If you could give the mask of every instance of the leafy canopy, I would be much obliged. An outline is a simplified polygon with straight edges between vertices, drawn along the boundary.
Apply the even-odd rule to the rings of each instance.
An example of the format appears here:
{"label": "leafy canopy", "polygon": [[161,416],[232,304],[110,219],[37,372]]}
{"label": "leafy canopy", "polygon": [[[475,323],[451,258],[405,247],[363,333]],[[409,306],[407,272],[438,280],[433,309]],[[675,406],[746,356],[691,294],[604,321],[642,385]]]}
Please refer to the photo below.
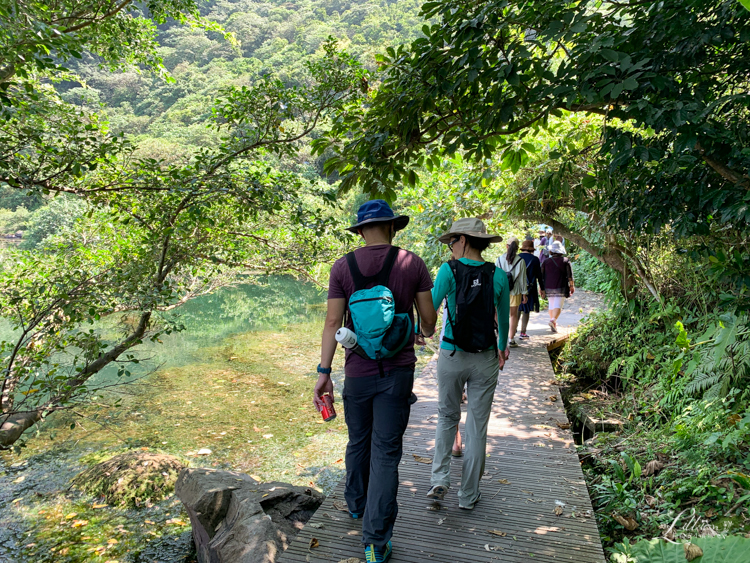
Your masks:
{"label": "leafy canopy", "polygon": [[[341,117],[331,135],[316,142],[318,152],[334,147],[339,153],[327,162],[327,170],[342,173],[344,189],[360,184],[365,190],[393,198],[399,184],[415,185],[420,167],[435,167],[443,155],[461,151],[479,163],[509,149],[509,135],[522,136],[566,111],[594,113],[605,117],[599,151],[604,171],[615,179],[610,190],[600,184],[602,205],[622,210],[612,220],[653,232],[676,220],[684,233],[705,232],[712,221],[738,225],[750,222],[750,181],[746,172],[750,164],[748,73],[750,69],[750,16],[736,1],[672,0],[657,3],[592,0],[565,2],[490,0],[469,3],[450,0],[423,4],[424,36],[381,57],[381,83],[366,107],[354,107]],[[686,208],[692,210],[691,221],[678,221]],[[521,159],[529,147],[512,148]]]}

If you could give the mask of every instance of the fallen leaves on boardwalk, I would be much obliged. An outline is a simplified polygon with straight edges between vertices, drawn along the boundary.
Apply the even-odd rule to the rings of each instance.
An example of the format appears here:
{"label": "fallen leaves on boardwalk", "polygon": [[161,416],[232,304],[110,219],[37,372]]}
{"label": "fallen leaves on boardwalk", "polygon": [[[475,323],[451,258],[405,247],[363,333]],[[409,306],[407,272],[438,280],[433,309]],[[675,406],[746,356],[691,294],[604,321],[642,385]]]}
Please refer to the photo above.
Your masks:
{"label": "fallen leaves on boardwalk", "polygon": [[503,532],[499,530],[487,530],[490,534],[502,537],[504,537],[508,534],[505,532]]}
{"label": "fallen leaves on boardwalk", "polygon": [[556,421],[556,425],[561,429],[568,429],[571,427],[571,423],[567,422],[564,422]]}
{"label": "fallen leaves on boardwalk", "polygon": [[432,462],[432,458],[431,458],[420,456],[416,454],[412,454],[414,459],[418,462],[420,463],[431,464]]}
{"label": "fallen leaves on boardwalk", "polygon": [[309,545],[309,549],[313,549],[319,547],[319,543],[318,539],[313,537],[313,538],[310,539]]}
{"label": "fallen leaves on boardwalk", "polygon": [[340,511],[344,512],[348,512],[348,506],[343,502],[339,501],[335,501],[332,503],[334,508]]}

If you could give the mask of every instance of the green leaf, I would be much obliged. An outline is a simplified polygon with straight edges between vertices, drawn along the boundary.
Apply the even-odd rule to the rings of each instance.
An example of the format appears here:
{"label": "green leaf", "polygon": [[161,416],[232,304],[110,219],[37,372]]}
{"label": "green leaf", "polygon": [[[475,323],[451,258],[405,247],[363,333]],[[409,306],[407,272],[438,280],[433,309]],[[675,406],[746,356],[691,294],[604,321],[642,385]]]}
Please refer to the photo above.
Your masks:
{"label": "green leaf", "polygon": [[637,80],[634,77],[630,77],[623,81],[623,89],[626,90],[633,90],[637,88],[639,84]]}
{"label": "green leaf", "polygon": [[727,476],[733,480],[743,488],[743,489],[750,490],[750,476],[738,472],[732,471],[727,472]]}

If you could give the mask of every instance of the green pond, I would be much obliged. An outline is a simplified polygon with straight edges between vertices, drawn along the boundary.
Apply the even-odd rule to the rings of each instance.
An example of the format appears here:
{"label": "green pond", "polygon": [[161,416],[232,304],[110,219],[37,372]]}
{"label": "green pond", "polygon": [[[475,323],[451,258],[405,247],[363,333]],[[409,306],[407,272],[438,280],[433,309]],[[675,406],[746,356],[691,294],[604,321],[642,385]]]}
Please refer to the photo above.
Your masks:
{"label": "green pond", "polygon": [[[184,330],[160,337],[161,343],[146,342],[138,348],[137,355],[143,362],[136,368],[129,368],[136,376],[155,369],[165,369],[203,361],[207,350],[234,336],[256,332],[281,331],[293,331],[296,325],[309,322],[322,322],[325,316],[326,293],[314,285],[290,277],[272,276],[255,278],[253,282],[223,288],[212,294],[193,299],[168,314],[171,320],[184,326]],[[108,381],[114,377],[117,367],[111,366],[102,372],[101,377]]]}
{"label": "green pond", "polygon": [[[161,337],[161,343],[146,342],[137,352],[142,361],[132,373],[137,382],[98,394],[93,405],[55,414],[28,435],[20,453],[0,452],[0,561],[21,563],[97,561],[182,563],[190,560],[189,524],[180,503],[173,497],[136,509],[102,506],[100,501],[70,487],[70,479],[91,464],[135,447],[175,455],[186,465],[224,468],[247,472],[265,481],[280,480],[328,491],[342,477],[346,432],[342,417],[325,425],[310,402],[319,352],[319,342],[325,311],[325,292],[314,286],[288,277],[268,277],[220,290],[189,302],[173,312],[185,330]],[[340,386],[343,373],[343,354],[338,353],[334,366],[334,381]],[[116,367],[99,374],[97,383],[107,383],[116,378]],[[11,327],[0,324],[0,336],[8,337]],[[200,449],[212,451],[210,455],[195,455]]]}

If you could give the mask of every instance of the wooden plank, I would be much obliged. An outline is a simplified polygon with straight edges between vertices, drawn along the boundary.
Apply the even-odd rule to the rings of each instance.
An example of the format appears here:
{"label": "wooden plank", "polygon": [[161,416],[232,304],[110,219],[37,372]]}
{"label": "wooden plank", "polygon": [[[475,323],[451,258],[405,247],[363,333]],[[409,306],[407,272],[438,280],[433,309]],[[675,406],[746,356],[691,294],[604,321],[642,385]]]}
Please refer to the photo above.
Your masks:
{"label": "wooden plank", "polygon": [[[473,511],[459,510],[456,494],[461,478],[462,457],[451,460],[451,489],[439,507],[425,496],[429,487],[431,464],[418,462],[414,456],[431,458],[434,452],[434,435],[437,422],[437,402],[436,367],[434,359],[415,382],[415,392],[420,399],[412,408],[410,423],[404,438],[404,451],[399,471],[399,513],[394,530],[392,563],[414,563],[428,561],[441,563],[506,562],[513,563],[567,561],[582,563],[601,563],[605,560],[590,500],[570,430],[561,429],[555,424],[568,422],[547,353],[548,338],[538,329],[531,342],[513,351],[505,370],[500,373],[488,429],[486,471],[481,482],[482,498]],[[344,484],[342,480],[279,560],[283,562],[338,562],[350,558],[364,560],[360,522],[333,508],[333,500],[343,502]],[[310,550],[309,543],[314,536],[320,546]],[[487,530],[499,530],[507,535],[501,537],[490,534]],[[563,515],[554,514],[555,506],[563,506]]]}
{"label": "wooden plank", "polygon": [[569,339],[569,335],[565,334],[553,340],[546,345],[548,351],[552,351],[562,347]]}

